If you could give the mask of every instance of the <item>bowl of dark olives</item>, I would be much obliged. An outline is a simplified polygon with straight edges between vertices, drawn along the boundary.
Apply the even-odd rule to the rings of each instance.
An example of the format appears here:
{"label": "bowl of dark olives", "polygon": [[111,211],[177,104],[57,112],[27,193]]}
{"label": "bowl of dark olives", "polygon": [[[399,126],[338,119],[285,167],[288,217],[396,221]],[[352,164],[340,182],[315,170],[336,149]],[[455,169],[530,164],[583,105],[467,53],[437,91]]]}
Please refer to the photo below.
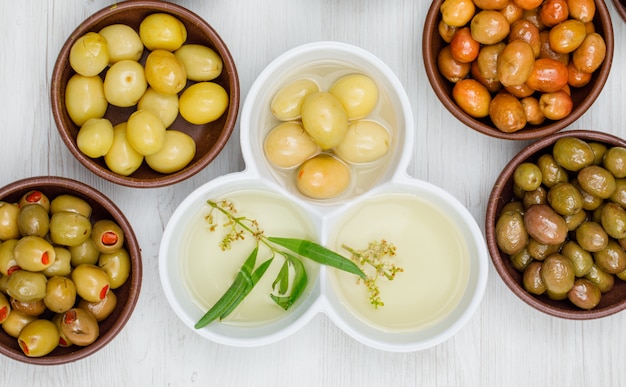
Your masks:
{"label": "bowl of dark olives", "polygon": [[481,133],[498,138],[516,140],[536,139],[562,130],[582,116],[599,96],[608,78],[613,58],[614,40],[610,14],[604,1],[585,0],[573,2],[571,7],[558,7],[562,2],[534,0],[530,1],[479,0],[462,1],[452,0],[434,0],[425,19],[422,48],[425,69],[434,92],[446,109],[465,125]]}
{"label": "bowl of dark olives", "polygon": [[96,175],[120,185],[142,188],[159,187],[174,184],[195,175],[215,159],[230,138],[238,116],[240,93],[237,69],[227,46],[216,31],[198,15],[179,5],[163,1],[144,0],[121,2],[98,11],[79,24],[61,48],[52,73],[51,90],[52,111],[57,128],[66,146],[77,160]]}
{"label": "bowl of dark olives", "polygon": [[81,182],[61,177],[46,176],[29,178],[14,182],[0,189],[0,338],[0,353],[13,359],[31,364],[44,365],[65,364],[85,358],[106,346],[124,327],[134,310],[140,291],[142,275],[141,251],[131,225],[120,210],[108,197]]}
{"label": "bowl of dark olives", "polygon": [[574,130],[560,132],[541,139],[525,148],[508,163],[495,182],[489,199],[485,223],[486,239],[493,264],[505,284],[525,303],[547,314],[561,318],[583,320],[603,317],[619,312],[626,307],[626,141],[613,135],[595,131]]}

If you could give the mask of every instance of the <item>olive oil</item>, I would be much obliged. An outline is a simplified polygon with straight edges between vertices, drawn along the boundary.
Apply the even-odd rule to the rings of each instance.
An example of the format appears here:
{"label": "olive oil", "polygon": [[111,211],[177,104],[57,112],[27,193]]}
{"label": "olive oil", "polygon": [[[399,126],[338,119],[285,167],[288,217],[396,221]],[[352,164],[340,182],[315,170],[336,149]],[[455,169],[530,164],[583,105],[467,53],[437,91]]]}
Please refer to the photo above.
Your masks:
{"label": "olive oil", "polygon": [[365,249],[370,241],[384,239],[397,247],[396,256],[389,259],[404,270],[391,281],[381,278],[377,280],[384,305],[376,308],[370,304],[366,287],[352,276],[336,270],[329,270],[329,280],[341,303],[356,317],[365,323],[386,332],[399,332],[414,331],[425,328],[443,319],[452,312],[462,297],[468,283],[470,266],[468,249],[465,241],[454,222],[438,208],[414,195],[397,193],[378,196],[364,202],[343,217],[334,230],[330,246],[343,255],[348,256],[347,252],[341,248],[342,243],[356,250]]}
{"label": "olive oil", "polygon": [[[222,251],[219,245],[229,229],[221,227],[225,220],[216,217],[216,223],[221,226],[210,232],[206,218],[211,208],[207,205],[201,208],[190,223],[181,244],[180,264],[185,285],[192,300],[203,314],[227,291],[243,263],[255,247],[255,240],[247,233],[244,240],[233,241],[231,249]],[[257,220],[267,236],[289,237],[314,240],[316,237],[313,225],[303,212],[280,195],[258,190],[246,190],[232,193],[222,199],[233,201],[238,215]],[[287,313],[270,298],[273,283],[284,261],[283,256],[277,255],[265,274],[252,291],[234,311],[222,322],[227,324],[244,325],[260,325],[275,321]],[[303,260],[309,279],[309,290],[316,280],[318,271],[317,265]],[[256,266],[270,258],[270,249],[260,244]],[[307,290],[302,297],[306,297]]]}

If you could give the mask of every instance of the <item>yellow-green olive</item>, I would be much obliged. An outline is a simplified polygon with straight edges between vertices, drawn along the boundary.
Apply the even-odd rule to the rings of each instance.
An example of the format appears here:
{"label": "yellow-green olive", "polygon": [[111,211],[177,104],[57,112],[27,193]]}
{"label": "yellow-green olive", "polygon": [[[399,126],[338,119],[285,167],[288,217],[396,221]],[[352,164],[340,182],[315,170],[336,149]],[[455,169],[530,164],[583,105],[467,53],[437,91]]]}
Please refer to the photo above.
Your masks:
{"label": "yellow-green olive", "polygon": [[18,239],[10,239],[1,244],[0,245],[0,274],[7,276],[11,274],[15,271],[20,269],[20,267],[15,260],[14,255],[14,248],[18,241]]}
{"label": "yellow-green olive", "polygon": [[80,346],[86,346],[95,342],[99,335],[99,326],[97,320],[91,313],[84,309],[80,308],[72,308],[64,313],[60,324],[62,333],[74,344]]}
{"label": "yellow-green olive", "polygon": [[220,85],[214,82],[198,82],[186,88],[181,95],[179,101],[179,110],[182,117],[187,121],[193,124],[199,125],[212,122],[220,118],[228,108],[229,98],[227,91]]}
{"label": "yellow-green olive", "polygon": [[4,293],[0,292],[0,324],[4,323],[8,317],[11,312],[11,305]]}
{"label": "yellow-green olive", "polygon": [[546,288],[541,276],[542,262],[534,261],[529,263],[523,273],[523,286],[525,290],[532,294],[536,295],[540,295],[546,292]]}
{"label": "yellow-green olive", "polygon": [[525,191],[533,191],[537,189],[541,185],[542,179],[541,171],[538,166],[534,163],[528,162],[524,162],[515,168],[514,175],[514,182],[518,185]]}
{"label": "yellow-green olive", "polygon": [[294,120],[301,117],[301,113],[302,105],[306,96],[312,93],[321,91],[318,85],[315,81],[305,78],[294,80],[281,87],[273,97],[270,103],[270,109],[274,117],[282,121]]}
{"label": "yellow-green olive", "polygon": [[50,219],[50,239],[56,244],[66,246],[75,246],[79,245],[89,238],[92,230],[92,225],[88,218],[80,214],[67,211],[63,211],[54,213]]}
{"label": "yellow-green olive", "polygon": [[388,153],[391,139],[388,131],[380,124],[374,121],[364,120],[359,120],[349,124],[345,137],[334,149],[335,153],[343,160],[352,163],[366,163],[379,160]]}
{"label": "yellow-green olive", "polygon": [[162,148],[157,152],[145,157],[146,163],[155,171],[166,174],[177,172],[186,167],[193,159],[196,153],[196,144],[193,138],[186,133],[172,129],[166,131]]}
{"label": "yellow-green olive", "polygon": [[92,239],[89,238],[79,245],[75,246],[71,246],[68,248],[70,252],[71,256],[71,265],[75,267],[81,264],[96,264],[98,260],[100,253],[96,247]]}
{"label": "yellow-green olive", "polygon": [[179,112],[179,104],[178,95],[164,94],[156,91],[151,87],[149,87],[137,103],[137,110],[148,110],[159,117],[166,128],[170,127],[177,117]]}
{"label": "yellow-green olive", "polygon": [[316,199],[326,199],[335,197],[346,191],[351,182],[351,175],[350,168],[345,164],[334,157],[327,154],[320,154],[304,162],[299,169],[297,173],[297,188],[306,196]]}
{"label": "yellow-green olive", "polygon": [[550,205],[556,212],[563,216],[572,215],[580,212],[583,208],[583,198],[579,190],[573,185],[569,183],[562,183],[564,182],[556,184],[548,190],[547,200]]}
{"label": "yellow-green olive", "polygon": [[76,40],[70,49],[69,58],[70,65],[75,72],[83,76],[96,76],[102,72],[109,64],[109,53],[107,40],[101,35],[95,32],[87,32]]}
{"label": "yellow-green olive", "polygon": [[47,195],[42,192],[38,190],[30,190],[21,197],[18,203],[19,207],[23,207],[29,204],[38,204],[44,207],[45,210],[48,211],[50,210],[50,201]]}
{"label": "yellow-green olive", "polygon": [[143,19],[140,24],[139,31],[139,35],[144,46],[151,51],[159,49],[170,51],[174,51],[182,46],[185,42],[187,38],[187,31],[185,25],[175,17],[166,13],[153,13]]}
{"label": "yellow-green olive", "polygon": [[17,204],[0,201],[0,240],[5,241],[11,239],[15,239],[20,237],[19,229],[18,224],[18,220],[20,209]]}
{"label": "yellow-green olive", "polygon": [[522,273],[530,263],[534,260],[526,247],[519,252],[510,256],[510,261],[514,268]]}
{"label": "yellow-green olive", "polygon": [[98,302],[105,298],[110,289],[110,281],[108,275],[101,269],[94,265],[82,264],[76,267],[75,267],[71,274],[71,278],[75,285],[78,296],[90,302]]}
{"label": "yellow-green olive", "polygon": [[101,254],[97,265],[109,276],[111,289],[116,289],[123,285],[129,277],[131,268],[131,262],[129,252],[124,248],[120,248],[115,251]]}
{"label": "yellow-green olive", "polygon": [[117,305],[117,297],[114,292],[109,292],[106,297],[102,300],[98,302],[88,302],[85,300],[80,300],[78,306],[80,308],[84,309],[88,311],[95,317],[98,322],[105,320],[109,316],[111,315]]}
{"label": "yellow-green olive", "polygon": [[5,332],[12,337],[17,338],[24,327],[31,322],[37,320],[37,317],[27,315],[19,311],[15,311],[15,310],[10,313],[6,319],[2,324],[2,327]]}
{"label": "yellow-green olive", "polygon": [[339,145],[345,136],[348,128],[348,119],[347,114],[341,103],[333,94],[326,92],[316,92],[306,96],[302,105],[302,123],[304,128],[318,145],[323,149],[329,149]]}
{"label": "yellow-green olive", "polygon": [[626,177],[626,147],[615,146],[608,149],[605,154],[603,160],[602,164],[614,177],[618,178],[622,178]]}
{"label": "yellow-green olive", "polygon": [[607,247],[609,237],[605,230],[599,223],[592,221],[585,221],[575,231],[575,239],[581,247],[587,251],[592,252],[600,251]]}
{"label": "yellow-green olive", "polygon": [[606,293],[610,291],[614,286],[615,281],[615,277],[601,269],[598,265],[594,264],[591,269],[584,277],[592,282],[597,285],[602,293]]}
{"label": "yellow-green olive", "polygon": [[78,197],[74,195],[67,194],[63,194],[54,198],[51,202],[50,209],[50,213],[54,214],[58,212],[67,211],[77,213],[87,218],[91,217],[92,209],[88,202],[83,199]]}
{"label": "yellow-green olive", "polygon": [[373,111],[377,104],[379,99],[379,92],[378,87],[372,78],[364,74],[357,73],[343,76],[332,84],[329,90],[342,104],[349,120],[354,120],[366,117]]}
{"label": "yellow-green olive", "polygon": [[70,278],[59,276],[55,276],[48,279],[46,290],[46,294],[43,300],[46,307],[51,311],[55,313],[61,313],[66,311],[73,307],[76,301],[76,288],[73,282]]}
{"label": "yellow-green olive", "polygon": [[541,276],[542,280],[546,287],[549,297],[556,299],[562,299],[564,294],[566,294],[573,286],[575,279],[574,270],[570,260],[560,254],[554,254],[547,257],[542,263]]}
{"label": "yellow-green olive", "polygon": [[577,179],[582,189],[589,193],[602,199],[606,199],[610,197],[616,188],[615,177],[606,169],[600,166],[593,165],[584,168],[580,170],[577,176]]}
{"label": "yellow-green olive", "polygon": [[115,173],[125,176],[131,175],[134,172],[140,167],[145,157],[139,153],[131,146],[126,137],[126,131],[127,123],[124,122],[114,126],[114,140],[109,152],[103,157],[108,168]]}
{"label": "yellow-green olive", "polygon": [[44,238],[36,236],[26,236],[19,239],[14,247],[13,255],[18,266],[25,270],[34,271],[41,271],[53,264],[56,258],[56,253],[51,243],[50,243]]}
{"label": "yellow-green olive", "polygon": [[568,182],[569,180],[567,172],[563,167],[559,165],[551,154],[542,154],[537,160],[537,164],[541,170],[542,176],[542,184],[549,188],[560,182]]}
{"label": "yellow-green olive", "polygon": [[573,304],[582,309],[589,310],[595,308],[599,303],[601,299],[601,292],[598,286],[589,280],[582,278],[577,278],[575,281],[573,286],[568,293],[568,298]]}
{"label": "yellow-green olive", "polygon": [[66,248],[58,246],[53,246],[55,253],[55,259],[52,265],[41,271],[46,277],[61,276],[68,276],[71,272],[72,268],[71,263],[71,255],[70,251]]}
{"label": "yellow-green olive", "polygon": [[529,238],[524,223],[522,214],[517,211],[508,211],[500,214],[498,217],[495,228],[497,246],[505,253],[510,255],[516,254],[523,250],[526,246]]}
{"label": "yellow-green olive", "polygon": [[61,324],[63,317],[64,313],[58,313],[53,316],[51,320],[55,325],[56,326],[58,331],[59,331],[59,341],[58,345],[61,347],[69,347],[73,345],[71,341],[65,336],[61,330]]}
{"label": "yellow-green olive", "polygon": [[102,219],[95,222],[92,229],[91,237],[97,250],[103,253],[108,253],[113,252],[119,249],[123,246],[125,239],[124,233],[120,226],[115,222],[109,219]]}
{"label": "yellow-green olive", "polygon": [[553,147],[552,153],[557,163],[567,170],[576,172],[585,167],[592,165],[595,157],[593,150],[587,142],[581,139],[574,137],[563,137],[556,141]]}
{"label": "yellow-green olive", "polygon": [[86,121],[79,130],[76,140],[76,144],[80,151],[89,157],[96,158],[103,156],[108,152],[113,142],[113,126],[109,120],[105,118],[93,118]]}
{"label": "yellow-green olive", "polygon": [[18,337],[18,343],[23,353],[29,357],[39,357],[47,355],[56,348],[59,342],[59,332],[55,324],[49,320],[43,319],[38,319],[31,322],[22,329]]}
{"label": "yellow-green olive", "polygon": [[626,253],[622,247],[613,239],[609,239],[607,246],[603,249],[593,253],[594,263],[605,272],[611,274],[616,274],[626,270]]}
{"label": "yellow-green olive", "polygon": [[541,243],[534,239],[530,238],[526,247],[530,255],[535,259],[539,261],[542,261],[549,256],[553,254],[558,252],[561,248],[562,244],[547,244]]}
{"label": "yellow-green olive", "polygon": [[619,204],[611,202],[607,202],[602,208],[601,215],[601,225],[609,236],[616,239],[626,238],[626,210]]}
{"label": "yellow-green olive", "polygon": [[111,24],[102,28],[98,33],[106,39],[109,53],[109,63],[113,64],[122,60],[130,60],[139,61],[144,50],[144,46],[138,33],[131,27],[125,24]]}
{"label": "yellow-green olive", "polygon": [[106,73],[103,84],[104,92],[107,101],[112,105],[120,107],[130,107],[136,105],[139,100],[146,90],[148,85],[147,75],[144,71],[144,67],[139,62],[131,60],[122,60],[113,64]]}
{"label": "yellow-green olive", "polygon": [[264,152],[269,161],[275,166],[281,168],[292,168],[301,164],[309,158],[320,152],[321,149],[304,129],[300,123],[295,121],[282,122],[273,128],[266,137],[264,143]]}
{"label": "yellow-green olive", "polygon": [[108,106],[108,102],[105,96],[104,89],[104,81],[98,76],[86,77],[75,73],[69,80],[66,86],[65,95],[65,106],[71,120],[78,126],[82,126],[89,118],[102,118],[105,114]]}
{"label": "yellow-green olive", "polygon": [[7,284],[7,294],[12,297],[20,301],[27,302],[44,299],[46,292],[46,286],[47,278],[42,273],[36,272],[32,272],[25,270],[18,270],[9,276]]}
{"label": "yellow-green olive", "polygon": [[221,74],[223,67],[223,62],[219,54],[212,49],[206,46],[198,44],[184,44],[174,52],[175,55],[183,65],[188,79],[196,82],[203,81],[209,81],[215,79]]}
{"label": "yellow-green olive", "polygon": [[49,228],[49,217],[48,212],[44,207],[37,204],[32,205],[28,205],[21,207],[18,219],[18,227],[22,236],[26,236],[30,235],[44,237],[48,234]]}

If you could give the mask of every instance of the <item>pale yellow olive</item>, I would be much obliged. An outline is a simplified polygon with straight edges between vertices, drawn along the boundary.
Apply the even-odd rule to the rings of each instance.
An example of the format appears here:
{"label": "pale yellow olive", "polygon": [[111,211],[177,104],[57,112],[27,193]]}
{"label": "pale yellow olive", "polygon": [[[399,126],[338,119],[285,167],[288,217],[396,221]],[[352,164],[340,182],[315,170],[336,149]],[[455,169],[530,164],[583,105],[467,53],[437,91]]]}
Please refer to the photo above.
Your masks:
{"label": "pale yellow olive", "polygon": [[331,155],[325,154],[320,154],[304,162],[299,169],[297,175],[297,187],[306,196],[316,199],[326,199],[336,197],[343,193],[350,186],[351,180],[351,172],[348,166]]}
{"label": "pale yellow olive", "polygon": [[89,77],[98,75],[109,65],[109,53],[107,40],[101,35],[95,32],[88,32],[76,40],[70,49],[69,58],[70,65],[78,74]]}
{"label": "pale yellow olive", "polygon": [[77,266],[81,264],[96,264],[98,260],[100,253],[92,239],[89,238],[81,244],[76,246],[70,246],[69,249],[71,255],[70,262],[73,267]]}
{"label": "pale yellow olive", "polygon": [[344,139],[348,126],[348,119],[347,114],[340,101],[332,94],[328,92],[317,92],[307,95],[302,105],[302,123],[304,128],[318,145],[323,149],[330,149],[338,145]]}
{"label": "pale yellow olive", "polygon": [[97,265],[109,276],[111,289],[116,289],[123,285],[130,276],[131,264],[130,256],[128,252],[124,247],[109,253],[101,254]]}
{"label": "pale yellow olive", "polygon": [[123,247],[125,239],[124,233],[120,226],[115,222],[109,219],[100,219],[94,223],[92,230],[91,237],[97,250],[101,253],[109,253],[117,250]]}
{"label": "pale yellow olive", "polygon": [[139,61],[145,48],[137,32],[129,26],[124,24],[113,24],[103,27],[98,33],[106,39],[108,47],[109,57],[109,63],[113,64],[122,60],[130,60]]}
{"label": "pale yellow olive", "polygon": [[112,105],[120,107],[130,107],[136,105],[139,100],[146,90],[148,85],[147,80],[147,75],[139,62],[131,60],[123,60],[113,64],[106,73],[104,81],[104,93],[107,101]]}
{"label": "pale yellow olive", "polygon": [[178,115],[179,109],[179,103],[178,96],[174,94],[163,94],[156,91],[151,87],[149,87],[137,103],[137,110],[146,110],[150,111],[159,117],[163,123],[166,129],[174,122]]}
{"label": "pale yellow olive", "polygon": [[154,50],[148,56],[145,65],[145,76],[148,83],[152,88],[161,93],[166,94],[176,94],[182,90],[186,85],[187,77],[185,69],[181,61],[171,52],[163,50]]}
{"label": "pale yellow olive", "polygon": [[91,217],[92,209],[88,202],[83,199],[71,194],[61,194],[56,197],[51,201],[50,208],[50,213],[53,214],[64,211],[73,212],[81,215],[87,218]]}
{"label": "pale yellow olive", "polygon": [[219,84],[212,82],[199,82],[188,87],[181,95],[179,101],[179,108],[181,116],[190,123],[198,125],[213,122],[222,116],[228,107],[229,101],[229,96],[225,89]]}
{"label": "pale yellow olive", "polygon": [[104,87],[102,79],[98,76],[86,77],[75,73],[69,80],[66,86],[65,95],[65,106],[71,120],[78,126],[82,126],[89,118],[102,118],[105,114],[108,106],[108,102],[104,93]]}
{"label": "pale yellow olive", "polygon": [[9,276],[15,271],[20,269],[14,257],[14,248],[17,243],[19,239],[8,239],[0,245],[0,273],[4,276]]}
{"label": "pale yellow olive", "polygon": [[299,122],[295,121],[283,122],[274,127],[268,134],[264,142],[264,152],[269,161],[274,165],[280,168],[292,168],[298,166],[307,159],[320,152],[320,148],[307,133]]}
{"label": "pale yellow olive", "polygon": [[4,202],[6,201],[0,201],[0,240],[4,241],[20,237],[18,225],[18,220],[20,209],[18,205],[14,203]]}
{"label": "pale yellow olive", "polygon": [[187,38],[187,30],[183,23],[175,17],[169,14],[163,13],[154,13],[144,18],[140,24],[139,30],[139,34],[144,46],[151,51],[159,49],[170,51],[174,51],[183,45]]}
{"label": "pale yellow olive", "polygon": [[113,142],[113,126],[109,120],[105,118],[92,118],[84,123],[79,130],[76,141],[78,147],[80,151],[89,157],[96,158],[103,156],[108,152]]}
{"label": "pale yellow olive", "polygon": [[55,260],[52,265],[41,271],[46,277],[61,276],[68,276],[71,272],[72,268],[71,263],[71,254],[69,250],[65,247],[53,246],[55,253]]}
{"label": "pale yellow olive", "polygon": [[273,97],[270,104],[270,109],[274,117],[282,121],[294,120],[301,117],[301,111],[303,102],[306,96],[312,93],[321,91],[318,85],[314,80],[303,78],[291,81],[280,88]]}
{"label": "pale yellow olive", "polygon": [[53,214],[50,219],[50,231],[49,235],[52,242],[57,245],[68,246],[76,246],[81,244],[90,237],[92,229],[91,221],[83,215],[74,212],[66,211],[62,211]]}
{"label": "pale yellow olive", "polygon": [[22,237],[18,240],[14,247],[13,255],[16,262],[22,269],[32,271],[41,271],[53,264],[56,258],[56,253],[51,243],[42,237],[30,235]]}
{"label": "pale yellow olive", "polygon": [[71,274],[71,278],[75,285],[77,294],[82,298],[90,302],[98,302],[104,299],[110,290],[110,280],[107,274],[96,265],[82,264],[74,268]]}
{"label": "pale yellow olive", "polygon": [[352,163],[366,163],[378,160],[388,153],[390,142],[390,136],[388,131],[380,124],[374,121],[364,120],[358,120],[349,125],[346,135],[343,140],[338,146],[334,148],[335,153],[343,160]]}
{"label": "pale yellow olive", "polygon": [[184,67],[187,75],[187,79],[198,82],[201,81],[209,81],[215,79],[221,74],[223,67],[223,62],[219,54],[209,47],[198,44],[185,44],[174,52],[175,56],[180,60]]}
{"label": "pale yellow olive", "polygon": [[105,298],[99,302],[88,302],[85,300],[80,300],[78,304],[79,308],[89,311],[96,319],[99,322],[105,320],[114,311],[117,304],[117,297],[114,292],[109,292]]}
{"label": "pale yellow olive", "polygon": [[172,129],[166,130],[163,147],[159,151],[151,155],[145,157],[146,162],[150,168],[158,172],[166,174],[177,172],[181,170],[189,164],[195,156],[196,152],[196,144],[193,138],[186,133]]}
{"label": "pale yellow olive", "polygon": [[131,146],[126,137],[126,129],[127,123],[124,122],[114,126],[114,140],[110,150],[104,157],[105,162],[108,168],[115,173],[125,176],[131,175],[134,172],[141,166],[144,156],[139,153]]}
{"label": "pale yellow olive", "polygon": [[37,272],[33,272],[25,270],[18,270],[9,276],[7,283],[7,295],[23,302],[29,302],[44,299],[46,292],[46,285],[47,279],[44,274]]}
{"label": "pale yellow olive", "polygon": [[163,146],[165,137],[166,129],[160,118],[152,112],[148,110],[138,110],[131,114],[127,121],[126,132],[126,139],[135,151],[144,156],[150,155],[159,151]]}
{"label": "pale yellow olive", "polygon": [[37,320],[37,317],[27,315],[19,311],[13,310],[8,316],[6,320],[2,323],[2,327],[5,332],[12,337],[17,338],[22,330],[27,325],[31,322]]}
{"label": "pale yellow olive", "polygon": [[55,313],[61,313],[68,310],[74,306],[76,299],[76,287],[71,279],[63,276],[54,276],[48,279],[46,289],[46,294],[43,300],[46,307],[51,311]]}
{"label": "pale yellow olive", "polygon": [[21,331],[18,337],[18,343],[23,353],[29,357],[41,357],[46,355],[53,351],[57,346],[59,342],[59,332],[56,326],[52,321],[45,319],[38,319],[27,324]]}
{"label": "pale yellow olive", "polygon": [[0,292],[0,324],[2,324],[8,317],[11,312],[11,305],[4,293]]}
{"label": "pale yellow olive", "polygon": [[342,104],[347,114],[348,120],[353,120],[363,118],[369,115],[378,103],[379,95],[379,90],[375,82],[368,76],[364,74],[350,74],[342,77],[333,83],[329,90]]}

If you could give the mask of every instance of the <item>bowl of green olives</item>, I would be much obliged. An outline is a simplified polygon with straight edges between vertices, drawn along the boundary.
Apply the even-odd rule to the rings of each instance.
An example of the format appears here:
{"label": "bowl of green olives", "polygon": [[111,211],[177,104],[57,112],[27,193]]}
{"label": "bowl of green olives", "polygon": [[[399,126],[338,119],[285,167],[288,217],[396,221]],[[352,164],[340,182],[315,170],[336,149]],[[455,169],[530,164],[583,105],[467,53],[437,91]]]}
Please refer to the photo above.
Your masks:
{"label": "bowl of green olives", "polygon": [[117,184],[140,188],[160,187],[174,184],[195,175],[215,159],[226,144],[233,130],[238,116],[240,93],[237,69],[227,46],[216,31],[197,14],[177,4],[153,0],[120,2],[96,12],[78,25],[61,48],[52,73],[51,98],[53,116],[60,135],[69,150],[78,161],[95,174]]}
{"label": "bowl of green olives", "polygon": [[509,162],[496,180],[489,199],[485,221],[486,239],[493,264],[505,284],[525,303],[547,314],[561,318],[582,320],[604,317],[626,309],[626,209],[626,141],[613,135],[597,131],[583,130],[571,130],[553,134],[526,147]]}
{"label": "bowl of green olives", "polygon": [[481,133],[497,138],[516,140],[537,139],[564,129],[582,116],[599,96],[607,80],[612,63],[614,44],[614,36],[610,14],[604,1],[584,0],[574,2],[530,0],[511,1],[497,0],[434,0],[425,19],[422,46],[423,58],[427,77],[435,94],[447,110],[465,125]]}
{"label": "bowl of green olives", "polygon": [[21,362],[40,365],[57,365],[78,361],[103,348],[119,334],[131,316],[139,296],[142,277],[141,251],[131,226],[120,209],[106,196],[81,182],[61,177],[43,176],[23,179],[0,188],[0,295],[0,353]]}

